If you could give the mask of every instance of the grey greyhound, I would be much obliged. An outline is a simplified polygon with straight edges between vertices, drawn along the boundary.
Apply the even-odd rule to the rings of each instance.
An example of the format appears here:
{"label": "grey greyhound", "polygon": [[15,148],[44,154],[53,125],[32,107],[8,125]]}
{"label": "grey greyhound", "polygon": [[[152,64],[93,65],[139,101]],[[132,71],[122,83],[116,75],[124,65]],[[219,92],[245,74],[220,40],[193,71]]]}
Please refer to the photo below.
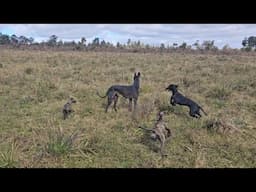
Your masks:
{"label": "grey greyhound", "polygon": [[129,111],[132,111],[132,99],[134,103],[134,110],[136,109],[138,97],[139,97],[140,79],[140,72],[136,73],[138,74],[134,73],[134,81],[132,85],[114,85],[110,87],[107,91],[105,96],[100,96],[98,92],[97,93],[98,96],[102,98],[108,97],[108,101],[106,106],[105,111],[107,113],[109,107],[114,100],[114,107],[115,111],[117,111],[116,106],[118,99],[118,94],[122,95],[124,98],[129,99]]}
{"label": "grey greyhound", "polygon": [[138,127],[147,131],[150,131],[151,133],[150,137],[154,140],[154,141],[159,140],[161,145],[160,146],[160,151],[162,156],[166,156],[167,155],[163,153],[164,147],[166,141],[171,138],[172,134],[170,129],[168,128],[166,124],[163,120],[163,118],[164,112],[162,111],[157,114],[157,120],[155,124],[153,129],[145,128],[140,126]]}
{"label": "grey greyhound", "polygon": [[200,118],[201,116],[200,111],[201,109],[206,116],[208,114],[203,110],[204,109],[195,102],[188,98],[187,98],[180,93],[179,93],[177,89],[179,85],[171,84],[165,89],[172,92],[172,95],[170,101],[171,105],[175,106],[176,104],[188,106],[190,110],[189,115],[196,118]]}
{"label": "grey greyhound", "polygon": [[68,116],[70,114],[75,111],[72,109],[72,104],[77,102],[76,101],[74,98],[70,97],[65,105],[64,104],[63,111],[63,119],[65,120]]}

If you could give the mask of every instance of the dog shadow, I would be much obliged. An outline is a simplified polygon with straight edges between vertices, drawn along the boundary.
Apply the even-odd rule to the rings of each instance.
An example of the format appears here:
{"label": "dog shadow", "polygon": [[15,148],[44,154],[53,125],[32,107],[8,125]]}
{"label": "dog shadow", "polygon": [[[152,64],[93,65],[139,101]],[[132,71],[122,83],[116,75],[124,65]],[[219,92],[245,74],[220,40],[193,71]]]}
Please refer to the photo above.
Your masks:
{"label": "dog shadow", "polygon": [[189,117],[188,112],[184,111],[181,107],[177,106],[178,107],[174,106],[176,107],[170,106],[169,105],[166,111],[167,116],[168,115],[173,114],[182,118],[189,119],[190,119],[190,115]]}

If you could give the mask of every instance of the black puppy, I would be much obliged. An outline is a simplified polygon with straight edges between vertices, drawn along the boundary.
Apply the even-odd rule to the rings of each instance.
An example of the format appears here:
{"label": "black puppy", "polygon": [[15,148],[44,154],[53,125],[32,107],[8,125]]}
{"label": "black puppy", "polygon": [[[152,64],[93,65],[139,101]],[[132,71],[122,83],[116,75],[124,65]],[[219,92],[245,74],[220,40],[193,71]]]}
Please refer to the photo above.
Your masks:
{"label": "black puppy", "polygon": [[177,89],[179,85],[171,84],[165,89],[172,92],[172,95],[170,101],[171,105],[175,106],[176,104],[188,106],[190,109],[190,113],[189,111],[190,116],[197,118],[199,118],[201,117],[200,110],[201,109],[206,116],[207,114],[203,109],[203,108],[193,101],[191,99],[187,98],[180,93],[179,93]]}
{"label": "black puppy", "polygon": [[76,101],[73,97],[70,97],[65,105],[64,104],[63,111],[63,118],[64,120],[67,119],[68,115],[69,115],[73,112],[75,111],[72,109],[72,104],[77,102]]}

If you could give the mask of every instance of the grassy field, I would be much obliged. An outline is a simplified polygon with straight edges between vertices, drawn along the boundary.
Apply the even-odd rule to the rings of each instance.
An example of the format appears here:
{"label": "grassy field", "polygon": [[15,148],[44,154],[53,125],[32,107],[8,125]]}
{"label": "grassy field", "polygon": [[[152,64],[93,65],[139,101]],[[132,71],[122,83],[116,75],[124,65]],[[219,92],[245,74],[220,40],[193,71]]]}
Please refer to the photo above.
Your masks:
{"label": "grassy field", "polygon": [[[165,54],[116,53],[58,52],[0,50],[0,167],[55,167],[66,168],[71,167],[86,168],[90,167],[97,168],[161,168],[165,167],[178,168],[256,167],[256,65],[254,56],[232,55],[198,55],[177,53]],[[128,111],[128,101],[123,98],[119,100],[117,114],[111,107],[107,115],[104,111],[106,99],[99,98],[96,94],[97,89],[103,96],[111,84],[132,84],[134,71],[141,71],[141,83],[140,96],[138,102],[138,110],[135,114]],[[148,134],[137,128],[139,124],[152,128],[158,110],[168,110],[168,115],[164,118],[173,133],[173,139],[166,143],[165,149],[168,156],[162,159],[157,150],[158,144],[150,140]],[[198,119],[192,119],[188,114],[188,108],[180,106],[171,107],[169,103],[170,94],[163,89],[171,83],[178,84],[181,92],[199,103],[209,115]],[[78,102],[73,105],[75,112],[66,120],[62,120],[62,108],[69,96],[75,97]]]}

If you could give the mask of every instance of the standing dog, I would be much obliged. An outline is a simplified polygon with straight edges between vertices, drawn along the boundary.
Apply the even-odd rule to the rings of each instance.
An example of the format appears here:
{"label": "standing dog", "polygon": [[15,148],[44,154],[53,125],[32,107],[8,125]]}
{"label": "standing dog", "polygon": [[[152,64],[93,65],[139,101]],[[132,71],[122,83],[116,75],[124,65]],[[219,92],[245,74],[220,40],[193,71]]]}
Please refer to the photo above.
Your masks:
{"label": "standing dog", "polygon": [[117,111],[116,106],[118,99],[118,94],[122,95],[125,98],[129,99],[129,111],[132,111],[132,99],[134,102],[134,109],[136,109],[138,97],[139,97],[140,79],[140,72],[134,74],[134,81],[132,85],[114,85],[110,87],[107,91],[105,96],[100,96],[98,92],[97,93],[98,96],[102,98],[108,97],[108,101],[105,110],[105,112],[107,112],[109,107],[114,100],[114,107],[115,111]]}
{"label": "standing dog", "polygon": [[75,111],[72,109],[72,104],[77,102],[76,101],[74,98],[70,97],[66,104],[64,105],[63,110],[63,115],[64,121],[68,116],[68,115],[72,113],[73,112]]}
{"label": "standing dog", "polygon": [[176,104],[188,106],[190,110],[189,113],[189,115],[196,118],[200,118],[201,116],[200,111],[201,109],[206,116],[208,114],[203,110],[204,109],[195,102],[188,98],[187,98],[180,93],[179,93],[177,89],[179,85],[171,84],[165,89],[172,92],[172,95],[170,101],[171,105],[175,106]]}
{"label": "standing dog", "polygon": [[167,126],[163,120],[163,118],[164,112],[159,112],[157,115],[157,122],[155,124],[153,129],[144,128],[140,126],[138,127],[140,128],[151,132],[150,138],[154,140],[154,141],[159,140],[160,142],[160,151],[162,156],[166,156],[163,152],[165,143],[172,135],[171,131]]}

